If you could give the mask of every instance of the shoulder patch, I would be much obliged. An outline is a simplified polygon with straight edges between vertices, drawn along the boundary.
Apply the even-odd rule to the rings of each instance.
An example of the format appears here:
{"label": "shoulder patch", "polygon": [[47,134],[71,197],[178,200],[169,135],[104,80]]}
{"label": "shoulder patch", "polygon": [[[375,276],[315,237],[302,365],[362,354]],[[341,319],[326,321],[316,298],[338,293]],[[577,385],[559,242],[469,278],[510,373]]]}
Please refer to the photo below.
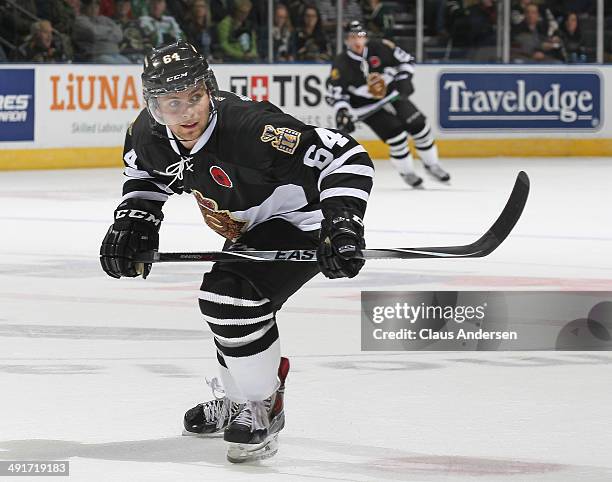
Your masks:
{"label": "shoulder patch", "polygon": [[382,39],[382,43],[391,49],[395,49],[396,45],[395,43],[387,39]]}
{"label": "shoulder patch", "polygon": [[132,136],[133,127],[135,120],[131,121],[128,127],[127,132],[129,136]]}
{"label": "shoulder patch", "polygon": [[293,129],[285,127],[276,128],[269,124],[264,127],[260,140],[265,143],[271,142],[272,147],[284,153],[293,154],[299,144],[301,133]]}
{"label": "shoulder patch", "polygon": [[331,72],[330,76],[332,80],[338,80],[340,77],[340,72],[338,68],[333,68]]}

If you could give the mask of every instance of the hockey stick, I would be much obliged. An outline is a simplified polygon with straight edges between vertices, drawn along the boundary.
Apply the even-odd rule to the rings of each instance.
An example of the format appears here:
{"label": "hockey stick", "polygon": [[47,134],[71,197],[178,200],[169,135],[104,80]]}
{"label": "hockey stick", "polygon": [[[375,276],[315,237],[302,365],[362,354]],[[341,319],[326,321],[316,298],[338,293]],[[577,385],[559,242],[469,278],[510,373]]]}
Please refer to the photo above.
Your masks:
{"label": "hockey stick", "polygon": [[[354,123],[361,122],[365,120],[378,112],[384,108],[388,104],[400,98],[400,95],[397,91],[384,98],[380,104],[376,108],[361,115],[356,117],[353,121]],[[338,129],[344,134],[351,134],[345,129]]]}
{"label": "hockey stick", "polygon": [[[458,246],[407,248],[363,249],[364,259],[406,259],[429,258],[455,258],[484,257],[494,251],[508,236],[521,216],[528,197],[530,184],[527,174],[522,171],[517,176],[513,190],[502,212],[490,229],[480,238],[471,244]],[[312,262],[316,261],[316,250],[300,250],[254,251],[221,251],[169,253],[148,252],[134,261],[147,263],[205,261],[209,262],[272,261],[293,261]]]}
{"label": "hockey stick", "polygon": [[367,112],[360,116],[355,119],[355,122],[361,122],[383,109],[385,105],[386,105],[400,98],[400,95],[397,91],[395,94],[391,94],[382,100],[384,100],[377,108]]}

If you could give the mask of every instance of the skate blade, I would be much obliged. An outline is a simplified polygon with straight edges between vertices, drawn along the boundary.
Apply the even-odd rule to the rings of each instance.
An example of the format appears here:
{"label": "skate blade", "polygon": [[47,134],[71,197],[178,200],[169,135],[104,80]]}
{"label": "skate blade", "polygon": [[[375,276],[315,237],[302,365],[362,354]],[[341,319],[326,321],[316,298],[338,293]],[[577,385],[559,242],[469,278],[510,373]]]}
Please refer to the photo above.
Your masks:
{"label": "skate blade", "polygon": [[450,174],[448,178],[444,179],[441,178],[436,175],[428,169],[426,167],[425,171],[428,175],[431,178],[443,184],[450,184],[450,179],[451,181]]}
{"label": "skate blade", "polygon": [[208,433],[198,433],[190,432],[185,429],[184,428],[181,435],[186,436],[200,438],[220,438],[223,436],[224,430],[222,429],[216,432]]}
{"label": "skate blade", "polygon": [[232,463],[239,463],[250,462],[269,458],[275,455],[278,450],[278,436],[274,434],[274,436],[259,444],[244,444],[228,442],[227,460]]}

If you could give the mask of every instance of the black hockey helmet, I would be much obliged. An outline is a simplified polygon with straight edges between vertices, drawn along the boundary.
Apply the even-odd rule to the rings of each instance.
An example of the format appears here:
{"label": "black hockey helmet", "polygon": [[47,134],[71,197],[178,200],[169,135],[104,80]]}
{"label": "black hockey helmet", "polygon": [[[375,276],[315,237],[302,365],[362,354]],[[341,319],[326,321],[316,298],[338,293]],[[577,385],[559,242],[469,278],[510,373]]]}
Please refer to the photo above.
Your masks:
{"label": "black hockey helmet", "polygon": [[149,112],[156,121],[163,123],[156,114],[156,98],[174,92],[180,92],[202,83],[211,97],[218,93],[218,86],[213,72],[203,55],[191,44],[180,39],[173,43],[154,48],[145,56],[142,77],[143,95]]}
{"label": "black hockey helmet", "polygon": [[367,31],[361,21],[357,20],[353,20],[346,24],[344,30],[345,36],[351,34],[356,34],[360,36],[367,36]]}
{"label": "black hockey helmet", "polygon": [[146,99],[148,95],[180,91],[194,84],[200,80],[204,81],[210,94],[214,95],[218,89],[214,74],[204,56],[198,52],[194,46],[187,42],[179,40],[173,43],[154,48],[147,54],[144,60],[144,69],[142,75],[143,93]]}

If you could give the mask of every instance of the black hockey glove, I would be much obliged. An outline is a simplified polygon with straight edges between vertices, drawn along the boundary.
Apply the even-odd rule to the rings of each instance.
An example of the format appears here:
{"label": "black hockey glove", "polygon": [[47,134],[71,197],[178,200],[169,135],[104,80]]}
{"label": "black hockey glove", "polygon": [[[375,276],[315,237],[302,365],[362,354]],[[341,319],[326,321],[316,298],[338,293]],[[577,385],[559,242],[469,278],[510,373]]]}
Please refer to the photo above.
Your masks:
{"label": "black hockey glove", "polygon": [[320,235],[320,243],[317,252],[317,258],[320,270],[329,279],[345,277],[352,278],[356,276],[365,263],[362,251],[365,247],[363,222],[358,214],[349,210],[340,210],[334,212],[327,218],[322,221]]}
{"label": "black hockey glove", "polygon": [[132,261],[136,254],[152,250],[157,250],[159,243],[159,231],[163,215],[160,208],[154,202],[140,199],[128,199],[119,205],[114,214],[115,222],[111,225],[102,242],[100,250],[100,260],[103,270],[113,278],[142,276],[146,278],[150,272],[152,264],[148,263],[136,263]]}
{"label": "black hockey glove", "polygon": [[338,130],[343,132],[349,134],[355,131],[355,126],[351,116],[347,108],[340,108],[336,114],[336,125]]}
{"label": "black hockey glove", "polygon": [[397,89],[399,93],[402,98],[407,99],[414,93],[414,87],[412,81],[412,75],[404,73],[402,73],[395,78],[398,79],[394,81],[394,85],[395,89]]}

